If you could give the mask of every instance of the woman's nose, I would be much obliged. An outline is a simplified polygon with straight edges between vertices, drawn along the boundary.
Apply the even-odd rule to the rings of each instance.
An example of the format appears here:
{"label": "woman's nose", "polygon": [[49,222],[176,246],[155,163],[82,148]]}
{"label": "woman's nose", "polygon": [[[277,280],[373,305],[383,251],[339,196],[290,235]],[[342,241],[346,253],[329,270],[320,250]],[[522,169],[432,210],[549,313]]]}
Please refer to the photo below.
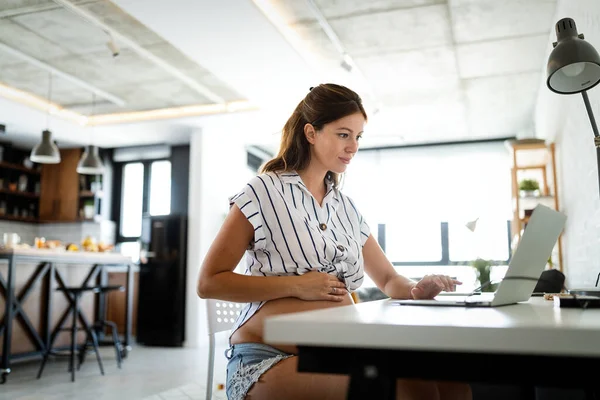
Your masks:
{"label": "woman's nose", "polygon": [[346,148],[346,152],[351,153],[356,153],[358,149],[358,140],[353,140]]}

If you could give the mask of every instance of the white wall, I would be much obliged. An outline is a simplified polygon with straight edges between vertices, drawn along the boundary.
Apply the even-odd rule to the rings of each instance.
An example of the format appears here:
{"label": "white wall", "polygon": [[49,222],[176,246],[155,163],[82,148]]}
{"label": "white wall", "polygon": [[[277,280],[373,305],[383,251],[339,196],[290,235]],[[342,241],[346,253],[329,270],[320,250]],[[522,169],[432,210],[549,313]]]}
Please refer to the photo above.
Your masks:
{"label": "white wall", "polygon": [[[556,95],[547,88],[544,80],[540,85],[540,89],[536,113],[536,135],[549,140],[554,140],[557,144],[558,180],[560,209],[565,212],[568,218],[564,234],[564,262],[567,279],[567,287],[593,286],[600,269],[600,194],[598,184],[598,170],[591,126],[581,95]],[[575,21],[579,33],[583,33],[587,41],[600,51],[600,0],[558,0],[554,23],[563,18],[570,17]],[[587,91],[596,119],[600,123],[600,86]],[[551,43],[557,39],[554,33],[549,37],[547,53],[549,55],[552,48]]]}
{"label": "white wall", "polygon": [[205,300],[200,299],[196,293],[196,285],[200,266],[229,209],[228,197],[240,191],[254,174],[247,166],[246,147],[249,143],[249,138],[255,137],[252,131],[265,129],[263,123],[258,115],[251,113],[229,118],[216,118],[207,122],[191,134],[190,151],[190,177],[188,237],[188,259],[186,301],[186,346],[195,347],[202,345],[207,337],[206,313]]}

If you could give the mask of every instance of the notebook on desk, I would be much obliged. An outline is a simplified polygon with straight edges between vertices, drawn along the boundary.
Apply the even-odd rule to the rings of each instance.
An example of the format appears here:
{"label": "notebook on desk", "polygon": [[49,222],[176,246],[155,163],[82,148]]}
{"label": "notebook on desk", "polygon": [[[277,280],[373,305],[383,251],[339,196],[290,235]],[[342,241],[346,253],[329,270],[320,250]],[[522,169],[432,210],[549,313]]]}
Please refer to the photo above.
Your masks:
{"label": "notebook on desk", "polygon": [[426,300],[393,300],[393,304],[412,305],[455,306],[492,307],[506,305],[528,300],[531,296],[538,280],[564,227],[567,217],[562,213],[540,204],[534,210],[524,231],[520,242],[510,261],[506,274],[495,293],[484,293],[466,296],[439,296],[434,299]]}

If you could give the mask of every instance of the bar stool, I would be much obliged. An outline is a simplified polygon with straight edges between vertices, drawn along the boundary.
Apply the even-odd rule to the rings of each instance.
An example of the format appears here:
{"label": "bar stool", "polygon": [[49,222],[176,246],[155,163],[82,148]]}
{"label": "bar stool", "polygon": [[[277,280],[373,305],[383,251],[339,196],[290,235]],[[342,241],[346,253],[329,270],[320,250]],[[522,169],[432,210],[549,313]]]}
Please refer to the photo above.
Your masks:
{"label": "bar stool", "polygon": [[[71,381],[75,382],[75,358],[77,351],[76,335],[78,330],[85,330],[92,341],[97,360],[100,368],[101,374],[104,375],[104,371],[101,358],[98,347],[98,342],[96,334],[94,330],[84,324],[83,328],[77,328],[77,322],[80,311],[80,299],[83,293],[89,292],[96,293],[101,293],[101,286],[96,286],[92,287],[65,287],[55,289],[64,293],[73,300],[70,309],[72,316],[72,325],[68,328],[61,328],[62,331],[70,331],[71,335],[69,368],[71,373]],[[49,355],[65,355],[52,349],[52,342],[49,346],[45,353],[36,379],[40,379]]]}
{"label": "bar stool", "polygon": [[[97,332],[103,332],[106,327],[110,328],[113,345],[115,349],[117,364],[119,369],[121,369],[124,348],[119,338],[118,329],[117,325],[115,322],[100,318],[93,323],[92,331]],[[121,285],[110,285],[106,286],[96,286],[100,290],[96,293],[105,294],[112,291],[123,291],[126,289]],[[83,346],[82,350],[79,354],[79,359],[78,370],[85,360],[88,344],[91,340],[93,345],[93,339],[89,334]]]}

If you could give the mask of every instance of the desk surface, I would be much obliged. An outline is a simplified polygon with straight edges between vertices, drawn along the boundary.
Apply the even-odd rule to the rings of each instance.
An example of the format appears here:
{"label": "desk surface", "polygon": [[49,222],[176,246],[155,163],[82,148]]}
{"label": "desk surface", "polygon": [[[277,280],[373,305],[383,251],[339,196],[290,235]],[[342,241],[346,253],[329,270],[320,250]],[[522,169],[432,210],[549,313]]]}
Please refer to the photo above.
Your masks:
{"label": "desk surface", "polygon": [[32,248],[26,249],[17,248],[19,249],[0,249],[0,259],[7,259],[13,256],[20,260],[43,261],[61,263],[101,264],[109,265],[113,264],[117,265],[128,264],[132,262],[131,258],[122,254],[118,253],[86,252],[71,252],[64,250],[36,249]]}
{"label": "desk surface", "polygon": [[381,300],[343,307],[275,316],[265,319],[265,342],[271,343],[312,346],[326,346],[418,350],[428,350],[545,355],[551,354],[590,357],[600,357],[600,348],[597,344],[600,337],[600,309],[567,309],[555,308],[553,302],[539,297],[522,303],[493,308],[480,308],[396,305],[393,300]]}

